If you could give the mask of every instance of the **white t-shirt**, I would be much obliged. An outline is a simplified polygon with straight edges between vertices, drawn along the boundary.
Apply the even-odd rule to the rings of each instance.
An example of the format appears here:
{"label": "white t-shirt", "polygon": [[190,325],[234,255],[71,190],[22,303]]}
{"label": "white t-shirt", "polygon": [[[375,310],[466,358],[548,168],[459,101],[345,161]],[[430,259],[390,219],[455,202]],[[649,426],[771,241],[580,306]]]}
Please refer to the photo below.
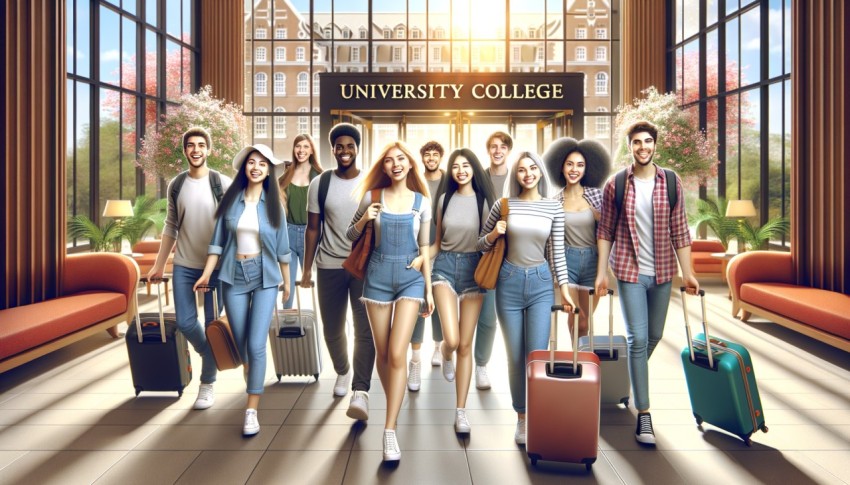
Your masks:
{"label": "white t-shirt", "polygon": [[633,176],[635,189],[635,221],[639,243],[638,252],[638,258],[639,274],[644,275],[655,276],[654,237],[654,221],[653,216],[654,212],[652,200],[652,196],[655,185],[655,177],[645,180]]}

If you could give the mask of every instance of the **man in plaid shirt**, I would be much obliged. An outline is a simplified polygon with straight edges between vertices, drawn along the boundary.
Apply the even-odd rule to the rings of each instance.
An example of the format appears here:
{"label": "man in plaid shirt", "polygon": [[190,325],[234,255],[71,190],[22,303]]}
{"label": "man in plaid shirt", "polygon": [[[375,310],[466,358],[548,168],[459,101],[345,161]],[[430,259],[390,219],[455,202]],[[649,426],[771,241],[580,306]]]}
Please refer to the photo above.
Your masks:
{"label": "man in plaid shirt", "polygon": [[677,271],[677,258],[682,271],[683,282],[690,294],[696,294],[700,286],[692,272],[690,253],[691,240],[685,212],[681,180],[676,176],[677,203],[670,208],[665,171],[652,162],[657,139],[657,127],[646,121],[639,121],[628,127],[627,138],[634,163],[625,169],[626,181],[621,214],[616,202],[615,177],[611,177],[604,188],[601,216],[597,229],[598,251],[598,270],[595,284],[597,294],[604,295],[608,288],[607,272],[609,261],[618,285],[621,306],[626,324],[629,353],[629,370],[638,416],[635,437],[641,444],[655,445],[655,438],[649,412],[648,373],[648,359],[662,337],[671,294],[672,279]]}

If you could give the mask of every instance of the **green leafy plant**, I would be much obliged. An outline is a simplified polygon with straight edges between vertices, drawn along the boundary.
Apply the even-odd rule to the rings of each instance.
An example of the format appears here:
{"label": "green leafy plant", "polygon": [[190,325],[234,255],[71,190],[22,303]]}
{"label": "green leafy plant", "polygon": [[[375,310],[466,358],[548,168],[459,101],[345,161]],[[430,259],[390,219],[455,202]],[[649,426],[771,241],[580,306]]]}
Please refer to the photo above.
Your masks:
{"label": "green leafy plant", "polygon": [[161,233],[165,221],[167,206],[167,198],[159,199],[145,195],[140,195],[135,199],[133,209],[135,215],[122,219],[119,223],[121,235],[128,240],[131,246],[144,238],[152,230],[157,234]]}
{"label": "green leafy plant", "polygon": [[790,220],[786,217],[777,217],[769,220],[763,225],[759,226],[755,226],[747,220],[740,224],[738,232],[748,250],[765,249],[768,243],[771,239],[777,239],[784,235],[787,235],[790,231]]}
{"label": "green leafy plant", "polygon": [[720,241],[727,250],[730,241],[738,236],[738,224],[736,220],[728,218],[725,215],[728,202],[725,198],[718,198],[716,201],[710,198],[705,200],[697,199],[697,213],[690,217],[691,223],[699,230],[701,226],[706,226]]}
{"label": "green leafy plant", "polygon": [[68,222],[68,232],[70,237],[77,239],[85,239],[89,241],[90,247],[93,252],[119,251],[122,235],[120,226],[115,220],[110,220],[102,226],[98,226],[85,215],[78,215],[72,217]]}

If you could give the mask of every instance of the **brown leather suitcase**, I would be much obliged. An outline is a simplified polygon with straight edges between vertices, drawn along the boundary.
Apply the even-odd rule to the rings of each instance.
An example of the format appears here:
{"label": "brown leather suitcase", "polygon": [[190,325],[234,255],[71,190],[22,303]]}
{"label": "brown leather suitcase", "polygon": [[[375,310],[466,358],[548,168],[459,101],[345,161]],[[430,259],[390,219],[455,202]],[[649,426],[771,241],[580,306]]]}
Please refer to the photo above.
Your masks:
{"label": "brown leather suitcase", "polygon": [[[562,310],[563,305],[553,305],[552,310],[552,327],[550,333],[550,350],[534,350],[528,355],[527,372],[527,420],[526,451],[533,465],[539,460],[545,460],[585,464],[588,471],[597,459],[600,417],[601,378],[599,357],[593,352],[557,351],[557,312]],[[578,315],[574,312],[573,317],[575,336],[578,332]]]}
{"label": "brown leather suitcase", "polygon": [[[221,315],[206,327],[206,335],[208,344],[212,351],[216,364],[217,370],[227,370],[236,368],[242,365],[242,360],[237,347],[229,321],[225,315]],[[216,289],[213,287],[208,287],[213,289],[213,303],[215,315],[219,315],[217,302]]]}

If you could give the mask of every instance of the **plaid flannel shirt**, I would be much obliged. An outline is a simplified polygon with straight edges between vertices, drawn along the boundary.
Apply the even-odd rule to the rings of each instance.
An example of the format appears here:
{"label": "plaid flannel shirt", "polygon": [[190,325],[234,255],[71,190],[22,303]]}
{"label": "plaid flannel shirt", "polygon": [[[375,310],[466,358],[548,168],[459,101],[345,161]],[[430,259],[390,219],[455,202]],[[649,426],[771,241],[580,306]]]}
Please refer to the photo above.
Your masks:
{"label": "plaid flannel shirt", "polygon": [[[583,197],[594,210],[601,213],[603,198],[602,190],[596,187],[584,187]],[[564,191],[560,190],[555,198],[563,205],[564,199]]]}
{"label": "plaid flannel shirt", "polygon": [[[623,204],[623,217],[621,218],[615,203],[615,177],[611,177],[604,188],[601,217],[597,226],[597,238],[613,242],[609,263],[617,279],[634,283],[638,281],[639,272],[638,259],[639,243],[635,219],[634,165],[629,165],[626,170],[627,181]],[[671,280],[677,272],[676,249],[692,245],[684,207],[684,195],[681,181],[677,174],[677,205],[670,212],[667,190],[666,178],[662,169],[653,163],[656,170],[654,187],[652,196],[653,210],[653,223],[656,282],[660,284]]]}

